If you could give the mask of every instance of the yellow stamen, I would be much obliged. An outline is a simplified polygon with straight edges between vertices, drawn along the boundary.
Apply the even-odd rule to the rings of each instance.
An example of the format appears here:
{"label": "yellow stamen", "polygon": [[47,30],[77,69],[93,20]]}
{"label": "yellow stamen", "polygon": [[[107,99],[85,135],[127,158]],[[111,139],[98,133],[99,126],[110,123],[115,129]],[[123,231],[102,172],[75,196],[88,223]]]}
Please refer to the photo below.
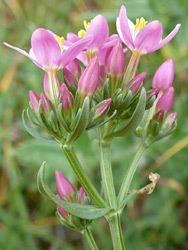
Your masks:
{"label": "yellow stamen", "polygon": [[54,35],[54,37],[58,43],[61,49],[62,51],[63,49],[63,43],[64,37],[61,37]]}
{"label": "yellow stamen", "polygon": [[87,22],[85,19],[84,22],[83,22],[85,30],[83,29],[82,29],[78,32],[78,36],[81,38],[83,38],[85,34],[85,33],[87,30],[91,22]]}
{"label": "yellow stamen", "polygon": [[136,19],[135,30],[137,32],[141,30],[148,22],[149,21],[145,21],[145,20],[142,16],[139,20],[139,18]]}

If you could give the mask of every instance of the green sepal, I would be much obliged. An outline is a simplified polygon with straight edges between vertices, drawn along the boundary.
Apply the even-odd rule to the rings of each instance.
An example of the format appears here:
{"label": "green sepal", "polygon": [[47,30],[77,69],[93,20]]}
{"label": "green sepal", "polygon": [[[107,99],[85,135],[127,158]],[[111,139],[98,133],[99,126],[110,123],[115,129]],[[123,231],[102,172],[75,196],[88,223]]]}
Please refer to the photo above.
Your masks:
{"label": "green sepal", "polygon": [[86,97],[83,104],[81,113],[77,123],[75,127],[73,132],[68,135],[67,140],[67,144],[72,144],[75,140],[79,138],[82,133],[84,132],[88,124],[89,117],[90,103],[89,97]]}
{"label": "green sepal", "polygon": [[150,96],[147,101],[146,106],[146,110],[151,108],[153,105],[156,99],[156,98],[155,94],[154,94]]}
{"label": "green sepal", "polygon": [[44,161],[40,169],[39,170],[37,178],[37,182],[38,184],[39,190],[45,197],[49,198],[64,209],[69,213],[80,218],[84,219],[91,220],[99,218],[103,216],[111,210],[111,208],[99,208],[94,206],[88,205],[78,204],[65,201],[58,199],[50,189],[45,179],[45,163]]}
{"label": "green sepal", "polygon": [[62,112],[62,103],[60,103],[57,109],[57,116],[60,126],[64,128],[62,129],[65,129],[69,134],[71,131],[67,125]]}
{"label": "green sepal", "polygon": [[126,135],[132,131],[136,129],[136,128],[139,124],[143,116],[145,110],[146,102],[146,92],[144,88],[142,88],[138,102],[136,107],[130,119],[130,120],[127,125],[123,128],[105,137],[104,139],[109,139],[115,137],[125,136]]}
{"label": "green sepal", "polygon": [[56,216],[64,226],[68,227],[69,229],[78,231],[76,228],[69,224],[66,220],[60,213],[61,212],[56,211]]}
{"label": "green sepal", "polygon": [[35,138],[38,139],[45,141],[53,141],[53,140],[52,138],[48,138],[43,136],[39,133],[26,121],[25,116],[25,110],[23,110],[22,114],[22,118],[23,124],[28,133]]}

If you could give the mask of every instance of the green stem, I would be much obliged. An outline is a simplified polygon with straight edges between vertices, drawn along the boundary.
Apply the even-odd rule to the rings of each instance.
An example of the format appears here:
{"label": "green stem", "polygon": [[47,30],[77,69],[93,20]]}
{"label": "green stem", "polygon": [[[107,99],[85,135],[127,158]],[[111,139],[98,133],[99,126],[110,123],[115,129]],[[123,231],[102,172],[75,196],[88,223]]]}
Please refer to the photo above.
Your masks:
{"label": "green stem", "polygon": [[84,232],[84,234],[92,250],[98,250],[98,248],[92,234],[90,230],[90,229],[87,228]]}
{"label": "green stem", "polygon": [[118,197],[118,204],[120,205],[123,200],[124,200],[127,195],[127,193],[129,190],[130,185],[132,181],[134,175],[140,160],[146,148],[146,144],[145,143],[141,143],[137,150],[135,155],[127,171],[122,184],[120,190]]}
{"label": "green stem", "polygon": [[117,202],[115,190],[114,186],[112,170],[111,163],[111,156],[110,149],[111,141],[106,141],[102,139],[101,138],[99,142],[100,150],[100,163],[101,171],[102,181],[105,197],[109,206],[112,208],[116,209],[117,207]]}
{"label": "green stem", "polygon": [[103,208],[108,207],[107,205],[98,192],[86,174],[83,169],[74,151],[74,150],[73,146],[62,145],[61,147],[65,154],[65,155],[69,162],[73,170],[84,188],[91,198],[99,207]]}
{"label": "green stem", "polygon": [[135,52],[133,52],[130,60],[125,73],[124,75],[123,82],[124,86],[126,86],[134,77],[136,73],[137,68],[140,60],[141,55],[139,53]]}
{"label": "green stem", "polygon": [[124,242],[123,240],[123,236],[121,228],[120,219],[120,215],[116,213],[114,213],[114,214],[108,217],[107,218],[108,223],[109,223],[112,239],[113,245],[113,249],[116,250],[125,250]]}

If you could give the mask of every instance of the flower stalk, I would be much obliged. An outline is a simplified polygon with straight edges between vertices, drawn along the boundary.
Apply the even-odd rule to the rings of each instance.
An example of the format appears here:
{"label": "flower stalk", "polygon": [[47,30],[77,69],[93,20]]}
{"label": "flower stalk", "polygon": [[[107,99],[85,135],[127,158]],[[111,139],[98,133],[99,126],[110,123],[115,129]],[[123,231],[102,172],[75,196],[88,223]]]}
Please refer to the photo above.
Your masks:
{"label": "flower stalk", "polygon": [[85,232],[84,230],[84,234],[90,246],[91,250],[98,250],[97,244],[96,243],[91,232],[89,228],[86,228]]}

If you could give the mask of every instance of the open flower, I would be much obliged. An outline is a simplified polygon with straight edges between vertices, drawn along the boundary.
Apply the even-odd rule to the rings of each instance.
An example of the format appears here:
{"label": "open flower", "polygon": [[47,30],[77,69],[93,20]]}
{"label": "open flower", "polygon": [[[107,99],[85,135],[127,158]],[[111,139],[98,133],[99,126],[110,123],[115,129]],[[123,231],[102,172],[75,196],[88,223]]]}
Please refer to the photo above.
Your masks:
{"label": "open flower", "polygon": [[29,52],[30,53],[28,53],[21,49],[10,45],[7,43],[3,43],[7,46],[21,53],[26,56],[30,59],[40,68],[41,68],[46,71],[53,71],[51,70],[57,71],[65,66],[75,58],[82,50],[86,48],[87,43],[91,40],[91,36],[87,36],[87,37],[71,45],[68,49],[64,51],[63,46],[63,38],[61,38],[55,35],[50,31],[45,29],[39,28],[33,32],[31,39],[31,48]]}
{"label": "open flower", "polygon": [[144,18],[138,19],[136,20],[136,24],[132,23],[127,17],[126,9],[125,6],[122,6],[120,12],[119,16],[117,19],[117,30],[123,42],[130,50],[135,51],[139,54],[142,55],[146,54],[151,53],[159,49],[165,45],[175,36],[179,29],[181,25],[179,23],[174,29],[166,38],[162,40],[162,36],[163,32],[162,25],[159,21],[146,22]]}

